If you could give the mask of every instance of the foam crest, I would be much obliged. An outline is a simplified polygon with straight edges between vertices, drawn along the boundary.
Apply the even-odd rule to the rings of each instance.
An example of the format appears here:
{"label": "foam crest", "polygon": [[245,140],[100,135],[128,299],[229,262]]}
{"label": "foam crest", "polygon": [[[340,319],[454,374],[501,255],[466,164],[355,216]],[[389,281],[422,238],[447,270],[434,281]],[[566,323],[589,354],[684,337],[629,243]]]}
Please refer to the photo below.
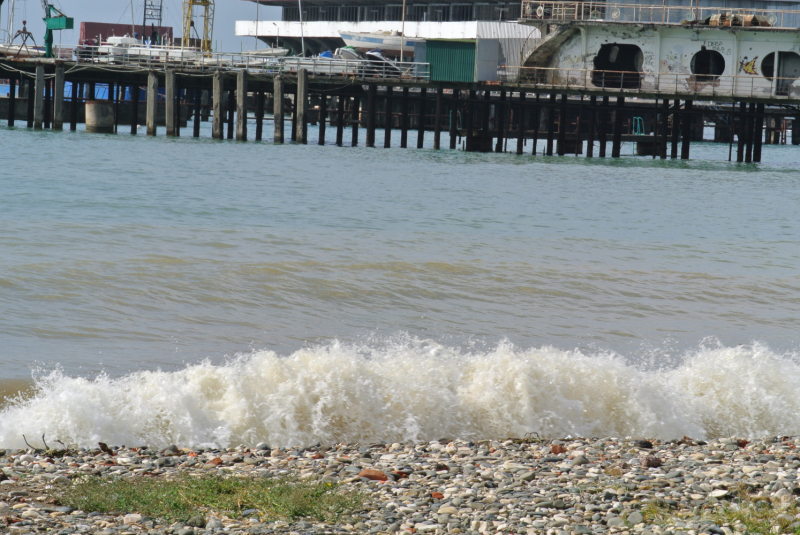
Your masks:
{"label": "foam crest", "polygon": [[92,379],[66,376],[58,370],[37,378],[34,396],[15,401],[0,412],[0,447],[23,447],[22,435],[46,437],[89,447],[100,441],[116,444],[161,446],[169,444],[227,446],[265,441],[278,447],[318,443],[431,440],[445,437],[471,439],[518,437],[533,432],[555,436],[641,436],[669,438],[685,435],[701,438],[723,435],[749,436],[800,433],[800,368],[793,355],[778,355],[765,346],[703,347],[686,355],[675,368],[656,370],[636,366],[613,354],[587,354],[548,347],[521,349],[505,343],[485,352],[465,352],[428,341],[408,340],[399,343],[368,347],[338,343],[304,349],[285,357],[264,350],[218,365],[206,362],[174,372],[140,371],[117,379],[102,375]]}

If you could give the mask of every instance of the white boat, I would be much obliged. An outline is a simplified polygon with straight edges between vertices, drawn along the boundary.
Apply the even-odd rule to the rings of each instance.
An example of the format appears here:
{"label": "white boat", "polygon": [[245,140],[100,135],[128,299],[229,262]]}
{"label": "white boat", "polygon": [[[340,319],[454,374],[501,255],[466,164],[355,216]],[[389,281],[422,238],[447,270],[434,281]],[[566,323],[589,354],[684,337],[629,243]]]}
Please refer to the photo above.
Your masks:
{"label": "white boat", "polygon": [[90,59],[98,63],[163,62],[192,62],[202,60],[203,56],[202,52],[194,48],[185,48],[169,46],[152,46],[128,35],[120,37],[114,36],[109,37],[98,46],[93,49],[89,47],[82,47],[81,55],[82,59]]}
{"label": "white boat", "polygon": [[30,58],[42,57],[45,53],[44,47],[32,46],[28,46],[25,44],[17,44],[11,43],[9,44],[0,44],[0,56],[5,57]]}
{"label": "white boat", "polygon": [[391,55],[400,53],[402,43],[404,55],[413,55],[415,43],[423,41],[425,39],[405,37],[398,31],[374,32],[352,32],[338,31],[341,37],[347,45],[364,52],[378,48]]}

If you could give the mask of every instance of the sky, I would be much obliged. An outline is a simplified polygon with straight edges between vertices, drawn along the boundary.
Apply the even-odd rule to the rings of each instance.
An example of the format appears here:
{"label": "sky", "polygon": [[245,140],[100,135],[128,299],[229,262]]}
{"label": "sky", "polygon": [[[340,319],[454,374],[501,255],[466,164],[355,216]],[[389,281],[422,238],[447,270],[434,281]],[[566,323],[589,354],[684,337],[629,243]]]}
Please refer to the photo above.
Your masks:
{"label": "sky", "polygon": [[[75,30],[56,32],[55,43],[64,45],[78,44],[80,21],[119,23],[131,23],[131,0],[50,0],[56,8],[60,9],[66,15],[75,19]],[[216,49],[233,52],[255,48],[255,40],[235,37],[235,20],[256,20],[256,3],[242,0],[215,0],[214,40]],[[21,27],[21,22],[26,16],[28,21],[28,30],[32,33],[38,44],[42,44],[44,33],[43,13],[41,0],[5,0],[0,13],[0,40],[5,41],[9,6],[15,1],[15,31]],[[176,36],[181,34],[182,0],[162,0],[163,10],[163,25],[174,27]],[[278,20],[280,16],[280,8],[259,7],[259,20]],[[132,0],[136,24],[141,24],[143,15],[143,0]]]}

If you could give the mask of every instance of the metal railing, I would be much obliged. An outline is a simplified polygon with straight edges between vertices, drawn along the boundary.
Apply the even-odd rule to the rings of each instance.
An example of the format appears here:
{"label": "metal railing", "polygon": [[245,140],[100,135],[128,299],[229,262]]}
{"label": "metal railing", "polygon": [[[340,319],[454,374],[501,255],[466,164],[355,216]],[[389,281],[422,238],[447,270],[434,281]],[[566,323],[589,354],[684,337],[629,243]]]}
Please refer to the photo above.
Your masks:
{"label": "metal railing", "polygon": [[203,53],[198,50],[167,47],[138,47],[134,49],[117,48],[106,46],[81,46],[77,47],[56,47],[56,54],[59,59],[75,61],[79,65],[100,65],[123,70],[157,70],[176,69],[193,71],[240,70],[244,69],[256,73],[260,72],[272,74],[287,73],[296,73],[303,68],[315,75],[367,80],[372,79],[395,79],[430,81],[430,64],[409,62],[388,62],[365,60],[349,60],[328,58],[278,57],[263,56],[250,53]]}
{"label": "metal railing", "polygon": [[523,0],[520,20],[538,20],[559,22],[578,21],[596,21],[642,23],[682,24],[694,22],[707,23],[712,26],[737,26],[787,28],[797,29],[800,24],[800,11],[767,9],[709,7],[627,4],[623,3],[543,1]]}
{"label": "metal railing", "polygon": [[497,71],[501,80],[514,79],[522,86],[546,89],[599,91],[638,94],[688,95],[706,97],[725,97],[799,100],[800,96],[800,83],[794,88],[793,83],[798,82],[798,78],[770,78],[747,75],[720,75],[673,73],[642,73],[627,71],[604,71],[583,69],[546,68],[540,67],[505,67]]}

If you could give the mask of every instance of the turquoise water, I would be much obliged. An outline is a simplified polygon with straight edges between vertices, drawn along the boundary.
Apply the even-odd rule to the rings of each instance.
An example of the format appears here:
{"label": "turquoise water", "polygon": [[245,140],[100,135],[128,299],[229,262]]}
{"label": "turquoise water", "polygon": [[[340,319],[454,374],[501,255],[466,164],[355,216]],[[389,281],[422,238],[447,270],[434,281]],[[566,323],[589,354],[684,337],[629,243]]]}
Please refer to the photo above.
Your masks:
{"label": "turquoise water", "polygon": [[[0,376],[6,379],[38,377],[42,407],[60,407],[79,392],[87,399],[148,383],[155,393],[200,381],[193,373],[230,378],[229,386],[199,387],[205,394],[242,388],[240,377],[276,373],[276,367],[305,361],[303,371],[286,369],[263,384],[310,385],[309,359],[360,375],[415,389],[405,378],[441,374],[454,382],[424,388],[456,393],[467,391],[466,362],[507,363],[497,376],[516,376],[521,368],[540,371],[549,358],[566,367],[537,376],[537,393],[561,381],[575,385],[618,368],[617,380],[636,386],[628,402],[641,406],[657,405],[674,394],[647,397],[648,370],[672,374],[662,381],[684,385],[729,364],[731,381],[760,365],[766,370],[744,397],[776,397],[770,386],[777,372],[792,390],[800,383],[795,364],[800,303],[800,147],[764,146],[762,165],[727,163],[728,145],[694,144],[689,162],[634,157],[628,143],[620,160],[538,156],[505,154],[469,154],[457,151],[427,149],[375,149],[210,140],[210,124],[204,124],[201,139],[44,132],[0,127],[4,155],[0,183]],[[669,416],[641,414],[636,422],[620,417],[601,428],[622,433],[649,429],[714,434],[715,425],[736,428],[743,415],[704,417],[699,409],[673,405]],[[230,427],[228,438],[204,434],[202,425],[170,435],[175,440],[218,443],[277,432],[265,422],[235,425],[218,415]],[[772,409],[754,405],[743,431],[800,432],[800,421],[763,421]],[[475,437],[490,430],[439,422],[417,423],[415,437],[425,437],[425,425]],[[36,420],[41,435],[48,411],[5,413],[6,422]],[[527,419],[501,428],[509,433],[543,425],[541,406]],[[274,441],[315,440],[298,416],[297,432]],[[373,431],[330,431],[334,438],[374,437]],[[84,422],[57,432],[83,440]],[[130,429],[99,434],[126,440]],[[16,441],[0,427],[0,443]],[[588,432],[578,424],[555,431]],[[398,423],[399,438],[414,435]],[[561,394],[572,404],[582,394]]]}

